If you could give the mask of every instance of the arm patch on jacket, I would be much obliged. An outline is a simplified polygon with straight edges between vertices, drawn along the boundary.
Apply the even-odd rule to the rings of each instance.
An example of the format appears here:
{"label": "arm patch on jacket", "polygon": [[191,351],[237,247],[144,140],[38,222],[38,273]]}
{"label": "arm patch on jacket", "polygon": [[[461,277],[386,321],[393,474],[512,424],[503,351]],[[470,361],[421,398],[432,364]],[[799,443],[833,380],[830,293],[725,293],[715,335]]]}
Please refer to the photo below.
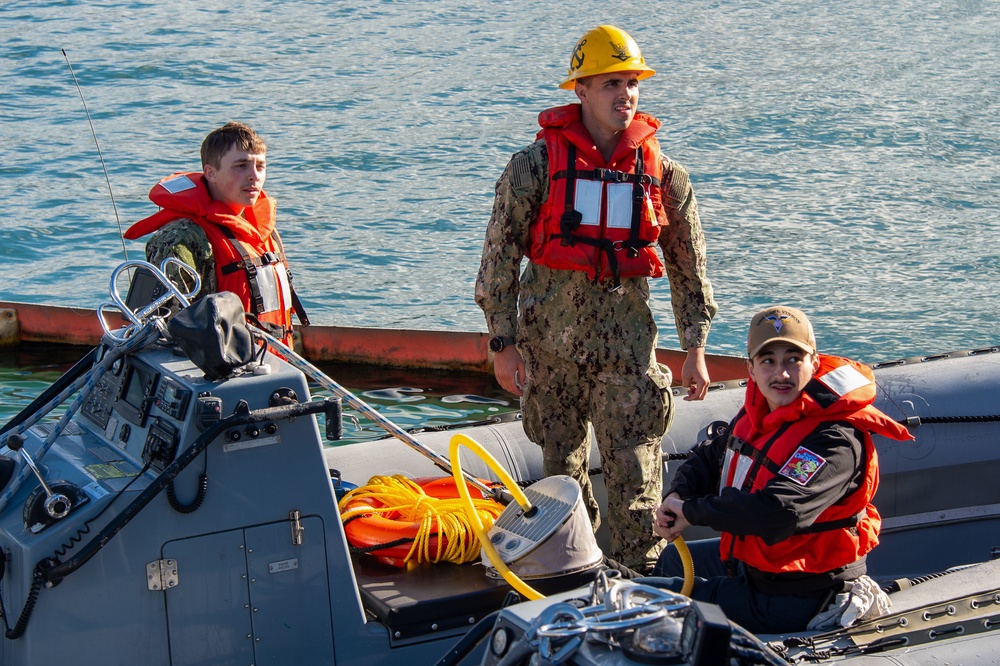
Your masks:
{"label": "arm patch on jacket", "polygon": [[826,464],[826,460],[805,448],[800,446],[779,471],[779,474],[788,478],[802,486],[806,486],[821,468]]}
{"label": "arm patch on jacket", "polygon": [[509,164],[508,175],[510,185],[516,196],[521,197],[533,189],[534,180],[531,165],[531,161],[526,151],[521,151],[512,157]]}

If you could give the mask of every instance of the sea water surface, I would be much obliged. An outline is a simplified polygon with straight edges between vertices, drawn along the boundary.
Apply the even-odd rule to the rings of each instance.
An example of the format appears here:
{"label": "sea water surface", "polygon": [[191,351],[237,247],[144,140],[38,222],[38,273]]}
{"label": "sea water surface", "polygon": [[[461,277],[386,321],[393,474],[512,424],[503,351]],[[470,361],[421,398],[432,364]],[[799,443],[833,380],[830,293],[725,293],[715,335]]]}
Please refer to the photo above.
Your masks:
{"label": "sea water surface", "polygon": [[[106,300],[108,277],[123,257],[142,258],[142,241],[122,243],[120,228],[156,210],[145,196],[158,179],[175,171],[200,169],[198,148],[205,133],[231,119],[250,123],[268,141],[267,191],[279,201],[279,223],[299,288],[313,321],[335,325],[484,331],[472,292],[496,180],[511,154],[534,139],[538,111],[574,100],[559,88],[575,41],[595,24],[612,23],[632,33],[657,75],[641,83],[640,108],[662,119],[661,145],[692,173],[708,243],[709,272],[720,308],[708,342],[711,353],[742,354],[747,321],[759,307],[782,301],[812,315],[822,350],[872,361],[1000,345],[1000,165],[996,159],[1000,142],[1000,5],[991,1],[723,0],[604,2],[445,0],[102,1],[9,0],[0,6],[0,251],[3,260],[0,299],[93,307]],[[2,410],[10,410],[30,399],[35,372],[19,367],[0,376]],[[651,290],[662,346],[677,346],[666,280]],[[488,394],[444,389],[448,409],[463,410],[462,396]],[[363,377],[369,390],[416,388]],[[403,391],[385,399],[403,409],[415,394]]]}

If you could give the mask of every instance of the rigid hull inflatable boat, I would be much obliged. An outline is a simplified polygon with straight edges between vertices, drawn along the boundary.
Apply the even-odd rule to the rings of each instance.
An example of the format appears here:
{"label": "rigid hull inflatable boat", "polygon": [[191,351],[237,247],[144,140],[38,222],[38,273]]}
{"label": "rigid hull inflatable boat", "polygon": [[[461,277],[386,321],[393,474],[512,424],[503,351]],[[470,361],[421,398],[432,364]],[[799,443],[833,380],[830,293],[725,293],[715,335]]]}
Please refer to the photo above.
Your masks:
{"label": "rigid hull inflatable boat", "polygon": [[[848,660],[864,663],[982,663],[1000,652],[1000,563],[992,559],[1000,545],[1000,428],[996,421],[1000,355],[995,349],[877,366],[881,409],[909,426],[917,442],[877,441],[883,478],[876,502],[884,517],[883,542],[869,558],[870,576],[897,589],[889,615],[837,631],[789,636],[753,636],[728,621],[716,607],[646,587],[608,566],[580,528],[579,491],[563,477],[541,480],[541,456],[516,420],[446,432],[405,433],[271,337],[257,333],[250,360],[215,358],[158,315],[171,299],[188,312],[186,296],[164,280],[166,293],[151,305],[133,309],[115,289],[123,271],[140,266],[161,277],[163,269],[129,261],[112,276],[112,306],[99,311],[105,330],[101,344],[3,429],[0,468],[0,545],[4,553],[0,584],[5,637],[0,643],[0,664],[263,664],[781,663]],[[453,540],[477,540],[475,562],[423,564],[392,561],[349,541],[340,506],[373,478],[396,475],[419,480],[449,476],[473,515],[471,494],[499,501],[499,518]],[[736,381],[718,385],[702,403],[679,402],[673,427],[663,442],[665,458],[672,461],[733,416],[744,394]],[[383,426],[394,438],[336,447],[343,403]],[[110,309],[123,312],[130,324],[114,330],[106,323]],[[219,330],[220,319],[209,319],[204,329]]]}

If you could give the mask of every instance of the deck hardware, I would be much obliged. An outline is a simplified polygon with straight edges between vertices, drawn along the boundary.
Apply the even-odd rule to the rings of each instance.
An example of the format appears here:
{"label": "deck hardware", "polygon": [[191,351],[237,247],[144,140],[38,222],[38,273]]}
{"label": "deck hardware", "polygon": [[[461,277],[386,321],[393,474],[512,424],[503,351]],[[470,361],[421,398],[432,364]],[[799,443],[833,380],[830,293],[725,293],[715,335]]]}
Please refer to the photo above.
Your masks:
{"label": "deck hardware", "polygon": [[933,640],[953,634],[960,635],[964,634],[965,630],[963,625],[960,624],[950,628],[941,630],[930,630],[927,637]]}
{"label": "deck hardware", "polygon": [[269,407],[284,406],[295,404],[299,402],[296,392],[292,389],[287,387],[281,387],[272,392],[269,401]]}
{"label": "deck hardware", "polygon": [[147,563],[147,586],[150,591],[164,591],[179,585],[178,564],[177,560],[171,559],[163,559]]}
{"label": "deck hardware", "polygon": [[301,524],[300,517],[300,513],[298,510],[294,510],[289,513],[289,518],[291,522],[291,530],[292,544],[296,546],[302,545],[303,539],[304,528]]}
{"label": "deck hardware", "polygon": [[956,611],[954,605],[949,605],[934,612],[929,611],[925,611],[922,616],[925,621],[929,621],[937,617],[948,615],[954,615]]}

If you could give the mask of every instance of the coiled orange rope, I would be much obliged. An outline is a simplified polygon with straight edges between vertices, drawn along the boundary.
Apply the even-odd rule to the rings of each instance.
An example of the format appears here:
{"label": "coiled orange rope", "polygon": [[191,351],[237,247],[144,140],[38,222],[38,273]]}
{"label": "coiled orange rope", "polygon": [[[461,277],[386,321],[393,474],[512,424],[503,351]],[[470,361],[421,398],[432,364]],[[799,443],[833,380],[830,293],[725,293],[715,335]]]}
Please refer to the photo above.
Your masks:
{"label": "coiled orange rope", "polygon": [[[471,562],[479,557],[480,547],[453,479],[449,477],[418,482],[400,475],[388,476],[373,476],[367,484],[347,493],[338,504],[348,538],[352,545],[378,556],[403,560],[407,564],[444,561],[458,563]],[[503,505],[493,499],[474,499],[477,514],[488,529],[504,509]]]}

